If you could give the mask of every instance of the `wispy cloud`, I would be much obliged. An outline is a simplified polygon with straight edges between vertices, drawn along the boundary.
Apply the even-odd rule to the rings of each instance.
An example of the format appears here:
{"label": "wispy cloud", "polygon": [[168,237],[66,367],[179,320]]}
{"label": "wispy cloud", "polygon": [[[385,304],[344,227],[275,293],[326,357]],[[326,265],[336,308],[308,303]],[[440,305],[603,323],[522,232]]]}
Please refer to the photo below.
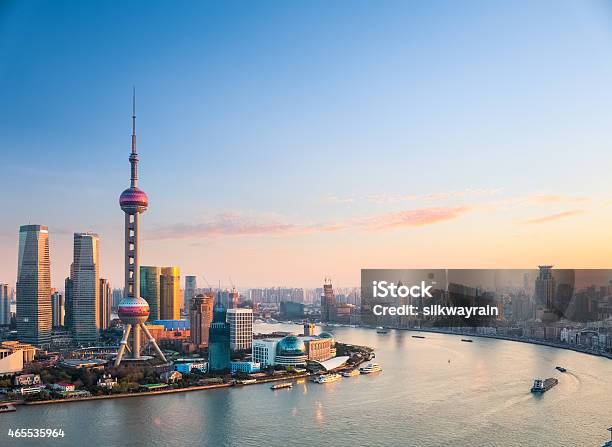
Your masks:
{"label": "wispy cloud", "polygon": [[410,201],[423,201],[427,202],[434,201],[439,201],[455,199],[460,199],[468,197],[483,196],[490,196],[498,194],[501,190],[500,189],[484,188],[478,189],[468,188],[463,190],[455,191],[438,192],[414,195],[385,195],[387,194],[370,195],[366,197],[367,201],[375,203],[396,203]]}
{"label": "wispy cloud", "polygon": [[558,220],[577,215],[585,213],[585,211],[580,209],[576,209],[574,210],[570,210],[563,212],[548,215],[537,218],[527,220],[522,223],[529,224],[538,224],[545,223]]}
{"label": "wispy cloud", "polygon": [[350,204],[362,201],[380,204],[389,204],[413,201],[429,202],[456,199],[479,196],[491,196],[499,193],[502,189],[488,188],[467,188],[467,189],[456,191],[447,191],[422,194],[373,194],[357,197],[356,196],[342,197],[335,195],[329,195],[324,198],[325,203],[340,204]]}
{"label": "wispy cloud", "polygon": [[528,197],[527,200],[533,203],[542,203],[540,204],[549,203],[577,203],[589,201],[588,197],[577,196],[573,196],[558,194],[537,194]]}
{"label": "wispy cloud", "polygon": [[460,217],[472,209],[468,206],[460,206],[456,207],[436,207],[408,210],[369,217],[361,220],[360,224],[371,229],[379,229],[405,227],[417,227],[435,224],[441,222],[455,219]]}
{"label": "wispy cloud", "polygon": [[286,223],[248,216],[240,213],[222,213],[207,221],[195,223],[180,223],[155,229],[149,234],[148,239],[200,239],[230,236],[291,235],[318,232],[327,232],[340,230],[342,226],[335,224],[302,224]]}
{"label": "wispy cloud", "polygon": [[306,234],[332,232],[350,229],[373,231],[403,227],[420,227],[458,218],[469,211],[472,207],[466,206],[458,207],[436,207],[416,209],[382,214],[336,222],[310,223],[290,223],[248,216],[240,213],[224,213],[203,222],[189,223],[180,223],[158,228],[148,234],[147,239],[159,240],[170,239],[207,239],[223,237],[252,236],[288,236]]}

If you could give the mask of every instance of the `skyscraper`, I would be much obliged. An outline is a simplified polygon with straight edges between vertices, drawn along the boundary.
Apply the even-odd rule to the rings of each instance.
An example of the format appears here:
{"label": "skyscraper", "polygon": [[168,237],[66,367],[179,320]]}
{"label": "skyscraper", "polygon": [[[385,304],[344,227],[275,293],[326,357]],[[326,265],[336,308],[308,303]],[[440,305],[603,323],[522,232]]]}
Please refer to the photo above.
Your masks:
{"label": "skyscraper", "polygon": [[114,288],[112,291],[112,308],[115,309],[117,308],[119,304],[123,297],[123,290],[119,288]]}
{"label": "skyscraper", "polygon": [[553,265],[544,265],[539,267],[539,273],[535,283],[535,287],[536,301],[537,305],[542,306],[547,310],[551,311],[554,307],[554,302],[556,286],[556,283],[552,273]]}
{"label": "skyscraper", "polygon": [[73,282],[69,277],[65,279],[64,300],[64,307],[65,311],[64,316],[64,325],[67,330],[73,331]]}
{"label": "skyscraper", "polygon": [[59,292],[55,291],[52,295],[52,327],[57,328],[64,326],[65,314],[64,296]]}
{"label": "skyscraper", "polygon": [[253,334],[253,313],[252,309],[241,308],[227,309],[227,322],[230,326],[230,350],[237,351],[250,350],[252,346]]}
{"label": "skyscraper", "polygon": [[190,318],[190,334],[191,342],[200,348],[204,348],[208,347],[210,326],[213,319],[214,297],[212,292],[204,294],[198,294],[192,301],[189,314]]}
{"label": "skyscraper", "polygon": [[160,319],[171,320],[176,320],[180,319],[180,308],[181,304],[180,297],[180,271],[178,267],[161,267],[160,286]]}
{"label": "skyscraper", "polygon": [[230,369],[230,327],[226,320],[226,311],[221,302],[221,293],[219,292],[214,310],[213,322],[211,324],[209,334],[209,372],[224,372]]}
{"label": "skyscraper", "polygon": [[333,321],[336,302],[332,284],[330,278],[325,278],[323,290],[323,294],[321,297],[321,321],[328,322]]}
{"label": "skyscraper", "polygon": [[100,286],[99,301],[98,303],[99,307],[99,328],[102,330],[110,328],[112,299],[110,283],[107,279],[100,278],[99,282]]}
{"label": "skyscraper", "polygon": [[9,326],[11,317],[10,306],[10,302],[9,289],[7,284],[0,284],[0,325]]}
{"label": "skyscraper", "polygon": [[238,308],[239,300],[239,293],[234,286],[230,292],[229,291],[228,298],[228,310],[231,309],[236,309]]}
{"label": "skyscraper", "polygon": [[48,228],[42,225],[25,225],[20,227],[19,238],[17,285],[17,326],[18,336],[21,341],[38,345],[49,343],[52,327],[52,320],[50,287],[50,266]]}
{"label": "skyscraper", "polygon": [[74,240],[73,263],[71,267],[71,278],[73,287],[72,294],[72,330],[76,342],[82,344],[95,343],[99,335],[99,260],[99,238],[97,234],[91,233],[74,233]]}
{"label": "skyscraper", "polygon": [[141,359],[140,329],[142,330],[161,360],[165,362],[165,358],[154,339],[144,324],[149,315],[149,304],[140,297],[140,277],[139,242],[139,216],[148,208],[148,196],[137,186],[138,180],[137,170],[138,156],[136,149],[136,134],[135,95],[134,93],[132,123],[133,127],[132,138],[132,149],[129,159],[131,166],[131,186],[120,194],[120,205],[125,214],[125,222],[124,226],[125,236],[125,255],[124,259],[125,267],[125,284],[124,291],[126,296],[120,303],[118,307],[118,315],[125,326],[118,354],[115,360],[115,367],[120,364],[125,351],[130,333],[133,327],[131,359],[136,360]]}
{"label": "skyscraper", "polygon": [[140,266],[140,296],[147,301],[150,311],[148,321],[153,321],[161,319],[160,312],[160,282],[161,268],[154,266]]}
{"label": "skyscraper", "polygon": [[195,296],[195,292],[197,287],[197,280],[195,276],[185,276],[185,280],[184,299],[183,308],[188,311],[190,310],[191,306],[191,302]]}

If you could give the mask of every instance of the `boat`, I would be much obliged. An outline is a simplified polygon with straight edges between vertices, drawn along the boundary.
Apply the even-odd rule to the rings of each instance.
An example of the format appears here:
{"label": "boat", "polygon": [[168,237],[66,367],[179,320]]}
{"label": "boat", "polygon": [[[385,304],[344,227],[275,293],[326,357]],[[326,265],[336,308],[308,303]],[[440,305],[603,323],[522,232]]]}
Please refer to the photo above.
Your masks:
{"label": "boat", "polygon": [[342,371],[340,374],[344,377],[351,377],[358,376],[359,374],[359,370],[357,369],[351,369],[353,370],[346,371]]}
{"label": "boat", "polygon": [[383,327],[377,327],[376,330],[377,333],[382,334],[387,334],[388,332],[388,330]]}
{"label": "boat", "polygon": [[412,338],[417,338],[422,339],[426,338],[425,336],[417,335],[413,335]]}
{"label": "boat", "polygon": [[468,342],[470,343],[474,341],[470,339],[469,339],[461,339],[462,342]]}
{"label": "boat", "polygon": [[289,382],[284,382],[286,383],[282,383],[276,384],[272,386],[271,387],[272,390],[275,390],[287,388],[292,388],[293,386],[293,384]]}
{"label": "boat", "polygon": [[341,374],[332,373],[331,374],[321,375],[313,379],[313,382],[318,383],[331,383],[341,379]]}
{"label": "boat", "polygon": [[368,374],[377,372],[382,371],[382,368],[376,363],[370,363],[364,367],[359,368],[359,372],[362,374]]}
{"label": "boat", "polygon": [[245,380],[240,380],[236,381],[236,384],[239,385],[246,385],[255,383],[258,381],[255,379],[243,379]]}
{"label": "boat", "polygon": [[17,411],[16,410],[16,408],[14,405],[10,404],[1,404],[0,407],[0,413],[13,412]]}
{"label": "boat", "polygon": [[556,369],[561,372],[565,372],[564,373],[568,370],[567,369],[561,366],[556,366]]}
{"label": "boat", "polygon": [[554,378],[548,378],[544,380],[536,378],[532,387],[531,390],[532,393],[542,393],[550,389],[558,384],[558,379]]}

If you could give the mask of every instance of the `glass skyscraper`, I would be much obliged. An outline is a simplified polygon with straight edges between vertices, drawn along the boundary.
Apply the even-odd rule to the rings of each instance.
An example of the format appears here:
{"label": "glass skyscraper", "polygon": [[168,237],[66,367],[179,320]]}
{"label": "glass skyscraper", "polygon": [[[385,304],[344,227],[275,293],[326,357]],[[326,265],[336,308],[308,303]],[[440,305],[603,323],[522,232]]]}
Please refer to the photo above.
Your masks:
{"label": "glass skyscraper", "polygon": [[52,326],[51,292],[50,279],[50,265],[48,231],[48,227],[41,225],[25,225],[20,227],[19,238],[17,284],[17,326],[18,336],[21,341],[38,345],[49,343]]}
{"label": "glass skyscraper", "polygon": [[150,311],[148,319],[149,321],[153,321],[161,319],[160,312],[160,279],[161,271],[160,267],[152,266],[140,266],[140,296],[148,302]]}
{"label": "glass skyscraper", "polygon": [[100,289],[99,266],[99,238],[97,234],[91,233],[74,233],[74,259],[71,268],[71,277],[73,285],[72,296],[72,327],[76,343],[94,343],[98,340],[100,325],[99,305]]}
{"label": "glass skyscraper", "polygon": [[180,308],[181,304],[180,299],[180,271],[178,267],[161,267],[160,286],[160,319],[167,320],[176,320],[180,319]]}
{"label": "glass skyscraper", "polygon": [[213,321],[210,326],[209,337],[208,341],[209,345],[208,353],[209,357],[209,371],[214,372],[221,372],[229,370],[230,366],[230,326],[226,319],[226,310],[221,302],[221,296],[219,292],[214,310]]}

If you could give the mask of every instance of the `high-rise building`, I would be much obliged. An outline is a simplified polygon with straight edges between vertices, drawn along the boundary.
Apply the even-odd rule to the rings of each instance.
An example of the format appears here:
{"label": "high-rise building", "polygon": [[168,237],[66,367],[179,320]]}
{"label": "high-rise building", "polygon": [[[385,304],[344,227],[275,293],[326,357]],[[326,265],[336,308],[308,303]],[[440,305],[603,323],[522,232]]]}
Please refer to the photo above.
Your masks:
{"label": "high-rise building", "polygon": [[160,279],[161,271],[160,267],[152,266],[140,266],[140,296],[147,301],[150,311],[148,321],[155,321],[161,319],[160,312]]}
{"label": "high-rise building", "polygon": [[185,276],[184,300],[183,307],[185,310],[189,311],[191,307],[191,302],[196,294],[197,284],[197,280],[195,276]]}
{"label": "high-rise building", "polygon": [[64,326],[65,312],[64,295],[57,291],[53,293],[51,298],[52,302],[52,327],[57,328]]}
{"label": "high-rise building", "polygon": [[243,309],[233,308],[227,310],[227,322],[230,326],[230,350],[237,351],[250,350],[252,346],[253,334],[253,310],[244,308]]}
{"label": "high-rise building", "polygon": [[181,304],[180,295],[180,271],[178,267],[171,266],[173,267],[165,267],[161,268],[160,285],[160,319],[165,320],[176,320],[180,319],[180,308]]}
{"label": "high-rise building", "polygon": [[211,291],[208,293],[196,295],[192,301],[190,309],[190,334],[191,342],[200,348],[204,348],[208,347],[210,325],[211,325],[213,319],[214,297]]}
{"label": "high-rise building", "polygon": [[321,297],[321,321],[325,322],[329,322],[333,321],[334,314],[336,302],[332,284],[330,278],[326,278],[324,282],[323,293]]}
{"label": "high-rise building", "polygon": [[111,316],[112,298],[110,283],[107,279],[100,278],[100,282],[99,307],[99,326],[101,330],[106,329],[110,327]]}
{"label": "high-rise building", "polygon": [[140,270],[139,247],[139,216],[148,208],[148,198],[145,192],[138,187],[138,172],[137,168],[139,159],[136,149],[136,134],[135,95],[134,93],[132,123],[133,127],[132,138],[132,147],[129,159],[131,166],[131,176],[130,187],[122,192],[119,199],[121,208],[125,214],[124,239],[125,255],[124,259],[125,271],[125,284],[124,291],[126,295],[118,307],[118,315],[125,327],[121,341],[119,351],[114,363],[116,368],[121,362],[128,342],[130,333],[133,327],[131,359],[136,360],[141,359],[140,331],[142,330],[159,357],[162,361],[166,361],[165,357],[159,348],[156,342],[144,324],[149,315],[149,305],[140,295]]}
{"label": "high-rise building", "polygon": [[10,325],[11,316],[10,307],[10,301],[9,288],[7,284],[0,284],[0,325],[6,326]]}
{"label": "high-rise building", "polygon": [[99,305],[100,289],[99,266],[99,238],[97,234],[91,233],[74,233],[74,259],[71,267],[72,293],[72,331],[76,342],[80,344],[94,343],[98,340],[100,326]]}
{"label": "high-rise building", "polygon": [[21,341],[38,345],[49,343],[52,326],[52,320],[50,287],[50,267],[48,227],[41,225],[25,225],[20,227],[19,238],[17,285],[17,326],[18,336]]}
{"label": "high-rise building", "polygon": [[535,283],[535,288],[536,302],[538,306],[542,306],[547,310],[551,311],[554,307],[554,304],[556,285],[552,272],[553,265],[544,265],[539,267],[539,273]]}
{"label": "high-rise building", "polygon": [[64,324],[65,328],[72,332],[73,328],[73,283],[69,276],[68,278],[65,279],[64,300],[65,315],[64,320]]}
{"label": "high-rise building", "polygon": [[119,304],[123,297],[123,290],[119,288],[115,288],[113,289],[112,290],[112,308],[115,309],[117,308]]}
{"label": "high-rise building", "polygon": [[230,326],[226,320],[226,311],[221,302],[221,293],[219,292],[214,310],[213,322],[211,324],[209,334],[209,372],[223,372],[229,370],[230,366]]}
{"label": "high-rise building", "polygon": [[228,298],[228,309],[237,309],[239,304],[239,297],[240,297],[239,293],[234,286],[230,292],[229,291]]}

